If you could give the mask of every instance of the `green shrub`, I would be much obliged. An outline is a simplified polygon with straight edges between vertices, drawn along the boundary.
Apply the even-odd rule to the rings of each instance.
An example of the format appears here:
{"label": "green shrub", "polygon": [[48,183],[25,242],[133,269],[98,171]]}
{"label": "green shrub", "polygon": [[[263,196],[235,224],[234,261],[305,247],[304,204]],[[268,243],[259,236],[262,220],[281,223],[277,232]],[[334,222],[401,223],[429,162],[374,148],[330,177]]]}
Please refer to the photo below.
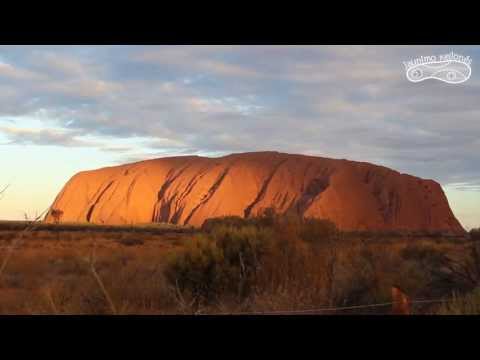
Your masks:
{"label": "green shrub", "polygon": [[[399,286],[412,298],[441,298],[454,292],[465,293],[478,285],[480,277],[480,252],[473,246],[460,253],[449,251],[449,247],[432,242],[424,243],[408,239],[392,240],[385,234],[363,237],[358,234],[350,234],[350,239],[344,236],[330,220],[303,218],[293,213],[278,215],[273,210],[264,212],[259,216],[245,219],[233,216],[206,220],[203,227],[203,235],[193,239],[185,251],[174,255],[168,265],[166,277],[170,285],[174,285],[183,302],[196,309],[203,306],[203,311],[217,312],[229,309],[233,311],[261,311],[343,306],[390,302],[392,285]],[[384,313],[389,311],[389,307],[354,310],[363,313]]]}
{"label": "green shrub", "polygon": [[480,253],[478,244],[472,243],[460,255],[450,254],[441,248],[437,248],[432,245],[427,246],[423,245],[410,245],[402,250],[401,255],[404,260],[417,263],[421,270],[430,279],[426,289],[431,295],[438,296],[442,296],[453,291],[457,291],[462,293],[473,290],[480,282]]}
{"label": "green shrub", "polygon": [[222,217],[219,217],[206,219],[202,225],[201,230],[208,233],[212,232],[216,227],[222,226],[226,226],[238,228],[249,225],[250,221],[239,216],[226,216]]}
{"label": "green shrub", "polygon": [[335,239],[338,234],[338,230],[336,226],[332,221],[328,220],[320,219],[309,218],[304,220],[301,226],[300,231],[300,238],[303,240],[313,244],[318,243],[324,241],[331,240]]}
{"label": "green shrub", "polygon": [[206,305],[216,302],[221,296],[230,295],[242,300],[249,295],[253,289],[262,258],[268,251],[272,236],[271,229],[261,229],[251,226],[239,228],[224,226],[218,226],[213,229],[211,234],[196,236],[182,253],[175,254],[170,258],[165,271],[165,275],[170,284],[176,287],[180,297],[191,299],[192,307],[197,308],[201,305]]}
{"label": "green shrub", "polygon": [[185,250],[169,259],[165,271],[165,275],[168,282],[176,288],[181,296],[187,295],[194,300],[194,304],[197,308],[201,301],[212,301],[214,296],[224,284],[221,266],[222,260],[223,262],[221,251],[211,239],[203,236],[199,236],[186,246]]}
{"label": "green shrub", "polygon": [[238,216],[225,216],[207,219],[204,222],[201,227],[201,230],[208,233],[212,232],[216,227],[226,226],[229,227],[239,228],[247,226],[268,227],[273,227],[277,219],[281,217],[276,212],[273,208],[267,208],[262,210],[258,216],[245,218]]}
{"label": "green shrub", "polygon": [[332,221],[324,219],[309,218],[305,218],[293,213],[277,214],[273,208],[266,208],[257,217],[244,218],[237,216],[227,216],[207,219],[203,224],[201,230],[207,233],[212,233],[218,227],[231,227],[239,229],[248,226],[255,226],[258,228],[273,228],[276,233],[288,233],[292,236],[301,238],[303,240],[312,244],[320,243],[327,240],[331,240],[338,237],[339,231],[336,226]]}
{"label": "green shrub", "polygon": [[448,261],[446,254],[436,249],[432,246],[423,246],[412,244],[405,247],[401,252],[401,256],[406,260],[416,261],[421,263],[427,267],[434,268],[439,268]]}
{"label": "green shrub", "polygon": [[[326,297],[331,299],[333,292],[332,287],[335,258],[332,241],[338,238],[338,230],[332,221],[311,218],[305,219],[293,213],[279,215],[272,209],[267,208],[257,216],[246,219],[232,216],[210,219],[205,222],[202,228],[206,233],[206,237],[213,242],[216,249],[220,249],[222,257],[215,271],[219,278],[224,279],[209,287],[211,293],[192,293],[193,283],[185,282],[190,284],[181,289],[182,294],[186,292],[193,296],[201,299],[201,303],[207,304],[219,299],[226,300],[226,294],[240,303],[251,295],[276,298],[281,297],[292,304],[317,302]],[[190,263],[185,267],[193,267]],[[319,248],[319,244],[326,245]]]}

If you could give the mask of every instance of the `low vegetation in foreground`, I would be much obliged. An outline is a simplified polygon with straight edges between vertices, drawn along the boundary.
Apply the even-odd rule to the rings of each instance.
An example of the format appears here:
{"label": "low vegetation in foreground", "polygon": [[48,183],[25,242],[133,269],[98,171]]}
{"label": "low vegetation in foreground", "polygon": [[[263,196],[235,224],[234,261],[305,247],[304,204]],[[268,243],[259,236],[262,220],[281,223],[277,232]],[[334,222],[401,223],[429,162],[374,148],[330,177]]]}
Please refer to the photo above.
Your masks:
{"label": "low vegetation in foreground", "polygon": [[[110,227],[57,224],[0,223],[0,314],[255,314],[259,313],[302,314],[390,314],[392,307],[392,286],[401,289],[412,300],[411,312],[415,314],[480,314],[480,263],[479,230],[472,230],[467,238],[390,234],[344,234],[328,221],[282,216],[268,210],[263,216],[249,219],[227,217],[207,220],[200,230],[160,225],[133,227]],[[370,307],[359,306],[377,304]]]}

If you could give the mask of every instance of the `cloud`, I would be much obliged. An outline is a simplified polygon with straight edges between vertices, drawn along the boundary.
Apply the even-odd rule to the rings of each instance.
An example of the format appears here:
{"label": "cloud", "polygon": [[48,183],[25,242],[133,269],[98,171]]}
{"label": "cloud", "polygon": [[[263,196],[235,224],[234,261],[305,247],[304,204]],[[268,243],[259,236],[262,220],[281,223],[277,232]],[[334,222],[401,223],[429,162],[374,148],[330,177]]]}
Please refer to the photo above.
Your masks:
{"label": "cloud", "polygon": [[25,80],[38,80],[42,78],[40,75],[30,71],[13,66],[10,64],[0,61],[0,79],[4,79]]}
{"label": "cloud", "polygon": [[75,133],[48,129],[26,129],[6,127],[0,127],[0,132],[7,136],[10,141],[10,144],[37,145],[52,145],[57,146],[80,147],[87,147],[96,146],[96,143],[83,140],[76,138]]}
{"label": "cloud", "polygon": [[100,149],[105,152],[122,153],[130,152],[134,149],[132,147],[124,146],[109,146],[105,147],[101,147]]}
{"label": "cloud", "polygon": [[[119,154],[118,161],[176,154],[215,154],[259,150],[274,150],[327,156],[379,163],[404,172],[435,179],[444,183],[474,183],[480,176],[476,155],[479,151],[480,113],[477,100],[480,95],[480,77],[475,70],[475,62],[480,52],[480,47],[349,46],[124,46],[20,47],[0,46],[0,64],[9,64],[0,69],[0,116],[29,116],[41,119],[47,130],[2,130],[12,142],[40,144],[51,143],[66,146],[95,146],[104,151]],[[414,84],[406,80],[402,61],[422,55],[447,53],[452,50],[472,56],[474,68],[470,79],[461,86],[431,81]],[[122,140],[136,140],[126,146],[114,144]]]}
{"label": "cloud", "polygon": [[225,56],[224,52],[236,51],[234,47],[224,46],[226,47],[207,47],[199,46],[195,47],[181,46],[172,47],[148,48],[134,56],[135,61],[159,65],[167,65],[181,68],[188,71],[193,71],[203,73],[213,74],[216,76],[243,77],[248,77],[261,78],[263,74],[254,68],[243,65],[212,58],[212,55],[216,56],[221,59]]}
{"label": "cloud", "polygon": [[466,182],[462,182],[460,183],[450,183],[449,186],[450,187],[454,189],[465,191],[473,191],[480,192],[480,182],[472,183]]}

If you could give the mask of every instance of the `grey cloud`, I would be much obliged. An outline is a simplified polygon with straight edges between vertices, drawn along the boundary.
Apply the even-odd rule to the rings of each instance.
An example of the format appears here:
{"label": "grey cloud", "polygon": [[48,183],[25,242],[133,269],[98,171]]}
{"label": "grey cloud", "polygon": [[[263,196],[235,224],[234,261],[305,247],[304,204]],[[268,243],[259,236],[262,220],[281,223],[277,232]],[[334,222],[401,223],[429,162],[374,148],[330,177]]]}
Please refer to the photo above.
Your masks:
{"label": "grey cloud", "polygon": [[11,143],[15,144],[42,145],[68,146],[73,147],[87,147],[96,146],[98,143],[82,140],[77,138],[74,133],[62,132],[54,130],[46,129],[37,130],[33,129],[25,129],[4,127],[0,127],[0,132],[7,136]]}
{"label": "grey cloud", "polygon": [[[480,52],[480,47],[426,47],[406,46],[384,47],[360,46],[253,46],[249,47],[221,46],[144,47],[138,46],[78,47],[15,47],[1,46],[0,57],[9,65],[10,76],[0,77],[0,116],[25,115],[38,117],[40,110],[55,126],[67,129],[66,134],[75,134],[125,138],[141,137],[147,139],[138,143],[138,149],[99,145],[104,151],[119,152],[121,160],[177,154],[214,154],[258,150],[271,150],[305,153],[374,162],[406,172],[437,179],[443,183],[460,182],[473,182],[480,177],[480,171],[475,156],[480,150],[477,136],[480,132],[480,120],[477,100],[480,95],[480,79],[474,66],[471,79],[463,85],[454,86],[434,81],[412,84],[406,80],[402,61],[421,55],[440,54],[454,50],[471,56],[475,61]],[[15,134],[18,140],[43,142],[39,137],[52,138],[52,134]],[[57,144],[83,141],[75,136],[69,140],[57,134]],[[16,72],[24,76],[12,76]]]}
{"label": "grey cloud", "polygon": [[135,149],[133,147],[123,146],[108,146],[104,147],[102,147],[99,149],[106,152],[119,153],[123,153],[130,152]]}
{"label": "grey cloud", "polygon": [[466,191],[480,191],[480,182],[471,183],[467,182],[464,182],[460,183],[453,183],[449,184],[449,187],[459,190]]}

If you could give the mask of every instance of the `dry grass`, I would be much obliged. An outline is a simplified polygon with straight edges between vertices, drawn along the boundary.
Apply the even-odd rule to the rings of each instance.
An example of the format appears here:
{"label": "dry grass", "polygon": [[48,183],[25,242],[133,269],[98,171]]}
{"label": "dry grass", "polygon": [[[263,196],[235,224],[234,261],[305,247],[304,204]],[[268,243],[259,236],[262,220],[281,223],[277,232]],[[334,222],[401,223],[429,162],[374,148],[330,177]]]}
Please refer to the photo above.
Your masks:
{"label": "dry grass", "polygon": [[[337,236],[334,241],[301,241],[295,238],[295,229],[287,227],[273,237],[276,245],[262,262],[249,295],[240,297],[233,293],[218,293],[213,302],[194,306],[191,297],[167,280],[165,273],[167,260],[184,249],[186,244],[196,240],[191,231],[178,231],[174,229],[141,227],[137,229],[129,227],[104,229],[92,226],[69,228],[65,225],[54,228],[41,226],[23,233],[23,241],[12,247],[19,234],[26,227],[21,224],[1,223],[0,228],[0,259],[8,258],[0,278],[0,314],[149,314],[228,313],[286,311],[325,307],[354,305],[390,301],[391,285],[398,285],[413,298],[451,297],[452,292],[458,293],[469,291],[454,274],[436,265],[435,256],[442,254],[472,269],[476,264],[469,263],[472,243],[461,239],[378,236],[360,239],[353,236]],[[416,313],[436,313],[437,307],[425,305],[414,309]],[[385,313],[387,309],[368,309],[362,313]],[[441,308],[441,313],[445,313],[452,308]]]}
{"label": "dry grass", "polygon": [[87,232],[71,231],[54,232],[41,230],[25,232],[21,245],[12,247],[12,243],[18,238],[18,231],[0,231],[0,259],[4,259],[8,256],[0,282],[0,314],[125,314],[168,313],[175,304],[168,287],[163,280],[162,267],[167,254],[181,247],[188,235],[174,232],[160,235],[148,232],[113,232],[91,231]]}

